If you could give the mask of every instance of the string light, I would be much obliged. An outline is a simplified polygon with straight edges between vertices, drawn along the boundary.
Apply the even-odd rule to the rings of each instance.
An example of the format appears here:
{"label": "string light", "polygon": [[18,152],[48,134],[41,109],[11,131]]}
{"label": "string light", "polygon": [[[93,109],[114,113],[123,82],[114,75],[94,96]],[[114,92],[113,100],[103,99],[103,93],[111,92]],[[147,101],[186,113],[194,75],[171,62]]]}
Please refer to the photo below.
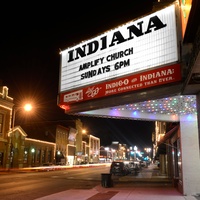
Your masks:
{"label": "string light", "polygon": [[150,113],[157,114],[157,113],[164,114],[190,114],[194,113],[197,114],[196,105],[196,96],[194,95],[189,95],[185,96],[177,96],[166,98],[154,100],[150,100],[142,102],[136,103],[127,104],[124,106],[118,106],[115,108],[111,108],[113,109],[117,109],[118,111],[123,110],[129,110],[133,111]]}

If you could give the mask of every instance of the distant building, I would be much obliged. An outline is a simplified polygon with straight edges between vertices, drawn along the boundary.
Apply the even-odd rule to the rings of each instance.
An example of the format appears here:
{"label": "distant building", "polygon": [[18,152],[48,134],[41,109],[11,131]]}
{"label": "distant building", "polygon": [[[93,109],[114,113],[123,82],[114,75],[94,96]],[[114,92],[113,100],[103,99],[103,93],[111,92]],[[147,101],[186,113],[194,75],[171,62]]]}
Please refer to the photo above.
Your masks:
{"label": "distant building", "polygon": [[10,158],[9,143],[10,143],[9,139],[8,134],[11,128],[11,124],[12,108],[14,106],[13,102],[13,98],[9,97],[8,94],[8,87],[4,86],[0,86],[0,167],[8,167],[10,162]]}
{"label": "distant building", "polygon": [[[11,138],[12,142],[11,143],[16,145],[20,151],[19,155],[18,153],[17,155],[16,150],[15,148],[11,150],[11,151],[13,155],[13,162],[11,162],[11,167],[17,168],[26,167],[33,167],[37,166],[48,165],[54,163],[54,159],[56,150],[56,144],[53,142],[48,142],[48,141],[31,138],[28,137],[28,136],[20,126],[19,127],[15,127],[13,134],[12,132],[13,136]],[[22,161],[23,159],[23,162],[19,162]]]}
{"label": "distant building", "polygon": [[83,143],[82,141],[83,147],[83,157],[85,162],[93,163],[97,163],[99,162],[100,150],[100,138],[96,137],[92,135],[83,135]]}
{"label": "distant building", "polygon": [[12,168],[33,167],[38,166],[55,164],[64,165],[70,165],[82,163],[84,161],[93,163],[99,162],[100,139],[92,135],[88,135],[86,140],[83,140],[82,133],[83,126],[80,119],[74,120],[65,120],[57,122],[45,122],[24,124],[20,126],[12,127],[13,123],[13,98],[8,96],[8,88],[5,86],[0,86],[0,168],[5,168],[7,169]]}
{"label": "distant building", "polygon": [[[47,157],[52,158],[47,160],[46,159],[46,163],[37,162],[36,161],[35,166],[40,166],[43,164],[58,164],[62,165],[69,164],[74,164],[75,154],[75,144],[74,142],[70,145],[69,135],[70,133],[71,126],[73,126],[75,130],[76,122],[75,120],[67,120],[64,122],[58,122],[48,122],[34,123],[23,125],[22,124],[23,128],[27,134],[27,138],[33,138],[37,140],[40,144],[42,140],[43,141],[55,144],[55,150],[49,150],[45,153],[47,153],[50,155]],[[43,152],[41,148],[37,151]]]}

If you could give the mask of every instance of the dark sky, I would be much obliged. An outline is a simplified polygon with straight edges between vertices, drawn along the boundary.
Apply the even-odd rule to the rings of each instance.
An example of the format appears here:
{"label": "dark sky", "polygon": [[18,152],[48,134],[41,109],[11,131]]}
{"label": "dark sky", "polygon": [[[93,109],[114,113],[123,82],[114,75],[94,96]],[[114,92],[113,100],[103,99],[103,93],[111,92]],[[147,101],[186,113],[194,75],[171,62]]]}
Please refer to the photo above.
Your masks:
{"label": "dark sky", "polygon": [[[9,90],[9,95],[14,98],[14,102],[17,106],[21,105],[22,101],[30,100],[34,102],[35,112],[28,120],[56,120],[71,119],[75,117],[66,115],[57,105],[60,60],[59,49],[63,50],[84,40],[94,37],[103,32],[127,22],[146,13],[151,12],[152,8],[152,4],[151,0],[128,0],[120,1],[111,0],[107,1],[74,1],[63,4],[59,2],[55,2],[42,5],[41,3],[36,5],[29,2],[29,5],[19,3],[15,4],[9,2],[7,6],[5,3],[0,14],[0,35],[0,77],[2,84],[8,86]],[[105,144],[112,140],[117,140],[123,143],[140,143],[146,145],[137,135],[143,135],[148,138],[147,145],[151,139],[151,132],[154,131],[152,122],[146,122],[110,119],[95,119],[88,117],[83,118],[84,124],[90,130],[92,134],[100,137]],[[16,123],[22,123],[19,116],[16,115]],[[147,131],[144,127],[148,127]]]}

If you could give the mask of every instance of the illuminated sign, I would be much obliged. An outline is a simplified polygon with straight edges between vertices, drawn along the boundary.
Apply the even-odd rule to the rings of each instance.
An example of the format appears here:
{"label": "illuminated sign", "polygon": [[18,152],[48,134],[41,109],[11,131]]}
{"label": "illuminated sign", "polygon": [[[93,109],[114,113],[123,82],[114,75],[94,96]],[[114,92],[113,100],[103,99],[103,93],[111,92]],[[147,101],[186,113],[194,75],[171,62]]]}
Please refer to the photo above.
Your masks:
{"label": "illuminated sign", "polygon": [[[160,66],[161,66],[178,61],[175,10],[175,6],[173,5],[164,9],[137,20],[132,21],[117,28],[104,33],[96,37],[62,51],[61,56],[60,86],[59,91],[61,93],[69,91],[102,82],[132,74]],[[78,92],[66,97],[66,101],[76,101],[82,98],[80,90]]]}
{"label": "illuminated sign", "polygon": [[85,101],[108,96],[112,95],[119,94],[126,92],[134,91],[151,87],[156,86],[167,84],[179,81],[181,80],[181,75],[180,64],[174,64],[174,65],[163,67],[156,69],[137,74],[135,74],[121,78],[116,79],[114,80],[101,83],[87,87],[82,88],[81,90],[77,90],[60,94],[60,106],[64,108],[63,105],[68,105],[74,103]]}
{"label": "illuminated sign", "polygon": [[76,141],[77,130],[73,128],[70,128],[68,140],[71,141]]}

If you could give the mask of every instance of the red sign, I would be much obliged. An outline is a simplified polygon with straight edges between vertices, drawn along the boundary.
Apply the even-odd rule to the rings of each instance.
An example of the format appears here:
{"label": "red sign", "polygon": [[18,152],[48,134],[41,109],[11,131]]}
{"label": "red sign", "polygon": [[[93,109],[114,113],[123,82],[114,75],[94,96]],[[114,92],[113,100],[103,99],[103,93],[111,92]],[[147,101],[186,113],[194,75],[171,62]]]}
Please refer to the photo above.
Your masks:
{"label": "red sign", "polygon": [[93,85],[88,87],[81,88],[81,89],[68,92],[60,94],[60,107],[64,107],[70,104],[72,104],[84,101],[91,100],[104,97],[123,93],[152,87],[170,83],[180,81],[181,79],[181,75],[180,64],[175,64],[173,65],[164,67],[148,71],[141,73],[123,77],[124,78],[120,78]]}

